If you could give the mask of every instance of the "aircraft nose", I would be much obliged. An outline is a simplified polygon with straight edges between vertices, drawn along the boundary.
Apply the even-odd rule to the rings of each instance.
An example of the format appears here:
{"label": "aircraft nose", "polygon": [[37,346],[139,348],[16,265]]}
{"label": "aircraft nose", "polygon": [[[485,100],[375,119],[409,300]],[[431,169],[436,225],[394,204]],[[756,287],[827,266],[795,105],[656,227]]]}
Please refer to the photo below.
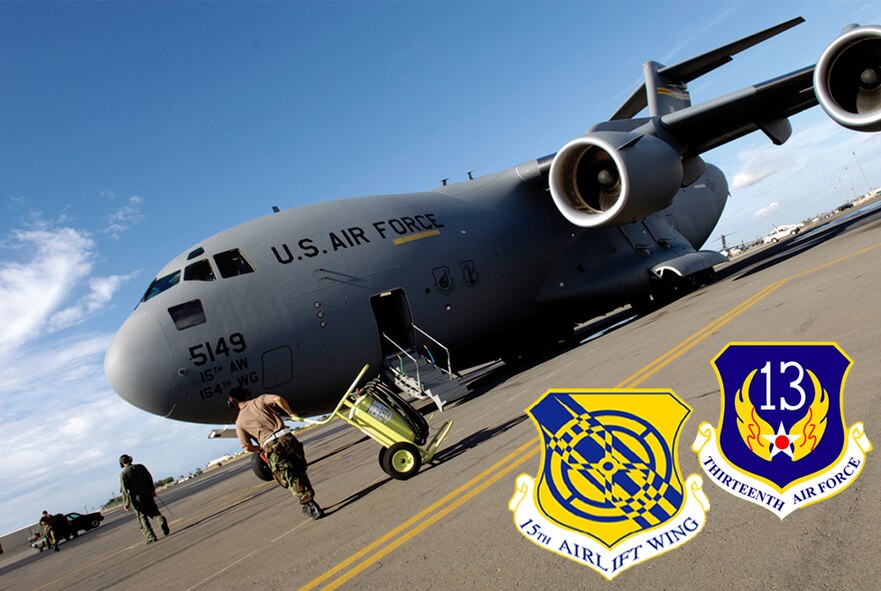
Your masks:
{"label": "aircraft nose", "polygon": [[104,370],[109,383],[119,396],[131,404],[145,411],[162,416],[168,416],[174,408],[173,375],[174,371],[170,348],[164,333],[158,321],[151,313],[136,313],[129,317],[114,337],[105,355]]}

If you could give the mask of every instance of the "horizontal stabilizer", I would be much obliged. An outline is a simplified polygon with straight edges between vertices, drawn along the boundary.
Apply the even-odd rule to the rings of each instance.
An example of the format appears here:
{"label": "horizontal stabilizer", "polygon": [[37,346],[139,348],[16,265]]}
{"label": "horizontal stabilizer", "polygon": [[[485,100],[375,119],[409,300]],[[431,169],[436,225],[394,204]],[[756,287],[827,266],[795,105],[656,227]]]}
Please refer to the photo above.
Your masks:
{"label": "horizontal stabilizer", "polygon": [[[805,21],[801,16],[788,21],[677,64],[659,69],[656,74],[671,84],[685,84],[731,61],[734,55],[745,50]],[[649,105],[646,90],[646,84],[643,82],[618,109],[610,118],[612,120],[632,118]]]}

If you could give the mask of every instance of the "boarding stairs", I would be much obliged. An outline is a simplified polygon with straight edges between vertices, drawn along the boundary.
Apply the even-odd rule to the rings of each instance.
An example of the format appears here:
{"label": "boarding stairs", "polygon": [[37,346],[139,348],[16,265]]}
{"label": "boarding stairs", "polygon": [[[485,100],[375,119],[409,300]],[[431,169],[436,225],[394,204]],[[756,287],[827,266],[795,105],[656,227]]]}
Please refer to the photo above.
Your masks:
{"label": "boarding stairs", "polygon": [[437,348],[442,349],[446,358],[446,367],[436,361],[428,345],[412,347],[402,347],[383,332],[383,338],[394,346],[394,351],[386,355],[384,361],[384,371],[386,376],[404,393],[418,399],[430,398],[442,412],[444,405],[466,396],[470,391],[458,376],[452,372],[448,349],[417,326],[411,325],[413,329],[424,337]]}

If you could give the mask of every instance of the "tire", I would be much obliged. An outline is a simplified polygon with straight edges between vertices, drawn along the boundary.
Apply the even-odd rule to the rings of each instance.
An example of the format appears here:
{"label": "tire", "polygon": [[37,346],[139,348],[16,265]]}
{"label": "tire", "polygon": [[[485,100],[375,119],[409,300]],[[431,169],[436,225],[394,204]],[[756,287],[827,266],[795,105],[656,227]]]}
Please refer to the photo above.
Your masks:
{"label": "tire", "polygon": [[93,528],[98,528],[100,524],[100,521],[96,519],[94,520],[92,520],[90,525],[92,529]]}
{"label": "tire", "polygon": [[414,444],[406,442],[400,442],[394,444],[386,450],[383,457],[382,464],[383,470],[393,478],[399,480],[405,480],[411,478],[418,472],[421,467],[421,456],[419,451]]}
{"label": "tire", "polygon": [[258,453],[252,454],[251,463],[252,470],[259,479],[267,482],[274,480],[274,477],[271,470],[268,465]]}
{"label": "tire", "polygon": [[381,447],[379,452],[378,461],[383,471],[388,474],[385,464],[385,459],[387,448]]}

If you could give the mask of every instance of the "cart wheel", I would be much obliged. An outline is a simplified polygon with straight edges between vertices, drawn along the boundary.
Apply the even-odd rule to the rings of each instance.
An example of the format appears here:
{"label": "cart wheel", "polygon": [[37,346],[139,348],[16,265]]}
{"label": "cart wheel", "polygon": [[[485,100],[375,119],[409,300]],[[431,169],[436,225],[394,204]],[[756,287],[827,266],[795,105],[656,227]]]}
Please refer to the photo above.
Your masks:
{"label": "cart wheel", "polygon": [[252,454],[251,463],[252,470],[257,476],[259,478],[264,481],[272,481],[274,477],[267,463],[261,458],[260,454]]}
{"label": "cart wheel", "polygon": [[381,445],[378,458],[379,464],[383,471],[388,474],[388,470],[386,468],[385,462],[385,458],[387,450],[388,449]]}
{"label": "cart wheel", "polygon": [[405,480],[410,478],[418,472],[421,466],[421,456],[419,451],[414,444],[406,442],[399,442],[394,444],[385,451],[382,463],[383,468],[392,478],[400,480]]}

